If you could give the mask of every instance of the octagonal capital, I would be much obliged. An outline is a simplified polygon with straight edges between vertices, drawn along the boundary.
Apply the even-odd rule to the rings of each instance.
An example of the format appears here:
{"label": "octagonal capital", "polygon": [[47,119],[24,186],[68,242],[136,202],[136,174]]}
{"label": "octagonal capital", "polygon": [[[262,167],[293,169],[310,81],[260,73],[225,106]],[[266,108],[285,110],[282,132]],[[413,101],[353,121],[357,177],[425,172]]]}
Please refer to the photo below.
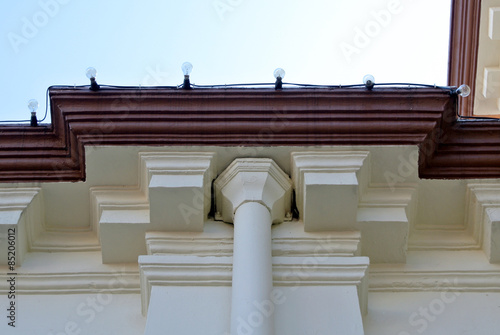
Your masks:
{"label": "octagonal capital", "polygon": [[246,158],[234,160],[221,174],[215,181],[216,203],[217,210],[220,214],[223,221],[233,223],[234,215],[239,206],[247,202],[257,202],[267,207],[271,214],[273,224],[283,222],[285,218],[291,209],[291,200],[292,184],[290,178],[279,167],[272,159],[262,158]]}

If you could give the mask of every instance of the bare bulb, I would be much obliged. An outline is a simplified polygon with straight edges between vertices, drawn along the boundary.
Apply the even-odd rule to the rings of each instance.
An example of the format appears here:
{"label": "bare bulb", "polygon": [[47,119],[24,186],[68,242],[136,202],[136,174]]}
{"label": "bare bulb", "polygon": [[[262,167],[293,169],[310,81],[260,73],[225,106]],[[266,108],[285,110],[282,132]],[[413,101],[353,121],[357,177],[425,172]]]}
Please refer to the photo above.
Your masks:
{"label": "bare bulb", "polygon": [[32,99],[28,101],[28,107],[31,112],[32,113],[36,113],[37,110],[39,105],[37,100],[36,99]]}
{"label": "bare bulb", "polygon": [[189,76],[192,70],[193,66],[190,62],[184,62],[181,67],[182,70],[184,75],[187,76]]}
{"label": "bare bulb", "polygon": [[460,95],[462,97],[468,97],[470,95],[471,91],[470,87],[467,85],[463,84],[459,86],[459,87],[456,91],[456,93]]}
{"label": "bare bulb", "polygon": [[363,83],[367,88],[372,89],[375,84],[375,80],[373,76],[374,75],[368,74],[363,77]]}
{"label": "bare bulb", "polygon": [[281,68],[276,68],[278,69],[275,69],[273,74],[276,79],[279,78],[283,79],[285,75],[285,71]]}
{"label": "bare bulb", "polygon": [[95,79],[97,74],[97,70],[96,69],[92,67],[88,67],[86,70],[86,75],[88,79],[92,79],[93,78]]}

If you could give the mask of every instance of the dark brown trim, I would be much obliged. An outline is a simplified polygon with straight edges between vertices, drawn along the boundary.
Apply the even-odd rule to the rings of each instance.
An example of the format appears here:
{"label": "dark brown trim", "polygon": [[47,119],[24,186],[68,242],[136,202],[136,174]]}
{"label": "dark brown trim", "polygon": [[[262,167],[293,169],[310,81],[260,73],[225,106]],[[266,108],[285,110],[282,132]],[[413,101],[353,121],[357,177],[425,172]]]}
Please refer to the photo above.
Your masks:
{"label": "dark brown trim", "polygon": [[60,181],[79,181],[85,179],[85,147],[92,145],[127,145],[170,146],[207,145],[232,146],[278,146],[357,145],[420,145],[419,173],[423,178],[479,178],[500,177],[500,121],[458,121],[456,116],[457,98],[443,89],[375,88],[371,91],[363,89],[288,89],[283,91],[250,89],[175,90],[169,89],[105,89],[95,92],[85,89],[62,88],[50,90],[52,125],[45,127],[0,126],[0,182]]}
{"label": "dark brown trim", "polygon": [[146,89],[139,90],[105,89],[95,92],[85,89],[50,89],[52,125],[48,127],[0,127],[0,181],[74,181],[83,180],[85,176],[84,147],[90,145],[210,145],[233,146],[314,145],[365,145],[418,144],[425,140],[434,129],[442,127],[444,115],[455,115],[455,100],[451,99],[448,92],[437,89],[375,89],[371,91],[363,89],[298,89],[278,91],[273,90],[237,89],[192,90]]}
{"label": "dark brown trim", "polygon": [[459,113],[464,116],[472,116],[475,90],[479,37],[481,6],[481,0],[454,0],[452,4],[450,42],[448,77],[448,82],[450,86],[458,86],[465,83],[471,87],[471,95],[468,99],[461,98]]}

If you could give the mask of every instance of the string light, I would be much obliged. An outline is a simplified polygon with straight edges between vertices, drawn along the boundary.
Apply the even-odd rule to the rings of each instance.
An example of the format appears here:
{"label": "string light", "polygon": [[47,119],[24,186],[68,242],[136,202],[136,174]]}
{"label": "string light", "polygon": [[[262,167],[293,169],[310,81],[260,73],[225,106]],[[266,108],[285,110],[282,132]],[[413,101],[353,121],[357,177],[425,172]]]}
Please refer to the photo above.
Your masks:
{"label": "string light", "polygon": [[285,75],[285,71],[281,68],[276,68],[278,69],[275,69],[273,74],[276,80],[275,85],[275,90],[281,90],[282,88],[283,83],[282,80],[283,79]]}
{"label": "string light", "polygon": [[[320,85],[292,83],[283,83],[285,72],[281,67],[274,70],[273,74],[276,80],[274,83],[246,83],[215,85],[196,85],[190,83],[190,74],[194,65],[188,62],[184,62],[181,67],[184,75],[184,80],[182,85],[176,86],[151,86],[150,89],[178,89],[180,88],[188,90],[194,88],[222,88],[260,86],[274,86],[275,90],[283,90],[283,85],[307,88],[321,88],[332,89],[364,87],[370,91],[376,86],[398,86],[417,87],[436,88],[448,91],[453,95],[459,95],[464,98],[469,96],[471,92],[470,86],[463,84],[458,87],[454,86],[441,86],[425,84],[405,83],[375,83],[375,79],[372,75],[368,74],[363,77],[363,84],[341,85]],[[50,86],[46,92],[46,97],[45,116],[39,121],[37,120],[36,113],[38,106],[38,102],[34,99],[29,101],[28,106],[31,112],[31,116],[30,120],[6,120],[0,121],[0,123],[4,123],[17,122],[17,123],[30,122],[31,126],[38,126],[39,122],[43,122],[47,116],[48,111],[49,91],[52,88],[67,88],[71,86]],[[95,91],[99,90],[101,86],[97,84],[96,80],[97,70],[92,67],[86,68],[86,75],[91,81],[90,90]],[[494,120],[499,122],[500,119],[484,117],[464,116],[458,115],[459,118]],[[135,86],[102,85],[106,88],[129,89],[138,88]],[[78,87],[86,87],[84,86],[74,86],[74,90]]]}
{"label": "string light", "polygon": [[464,98],[469,96],[471,92],[471,90],[469,86],[464,84],[462,85],[460,85],[454,92],[454,93],[459,95]]}
{"label": "string light", "polygon": [[36,112],[38,108],[39,105],[37,100],[36,99],[32,99],[28,101],[28,107],[31,113],[30,125],[33,126],[38,126],[38,120],[37,122]]}
{"label": "string light", "polygon": [[182,88],[186,90],[191,89],[190,78],[190,74],[192,70],[193,66],[190,62],[184,62],[181,67],[182,71],[184,75],[184,81],[182,87]]}
{"label": "string light", "polygon": [[86,70],[86,74],[87,78],[89,78],[91,83],[90,88],[90,90],[94,91],[98,91],[100,88],[96,81],[97,70],[96,69],[92,67],[88,67]]}
{"label": "string light", "polygon": [[363,77],[363,83],[368,90],[372,90],[375,84],[375,80],[373,76],[370,74],[368,74]]}

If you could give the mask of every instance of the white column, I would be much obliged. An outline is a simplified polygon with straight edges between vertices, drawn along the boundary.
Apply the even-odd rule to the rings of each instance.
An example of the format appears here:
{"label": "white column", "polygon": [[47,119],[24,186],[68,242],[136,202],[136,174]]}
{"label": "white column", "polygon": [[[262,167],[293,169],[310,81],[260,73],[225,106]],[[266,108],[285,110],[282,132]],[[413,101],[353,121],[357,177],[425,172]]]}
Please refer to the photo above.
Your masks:
{"label": "white column", "polygon": [[274,308],[269,307],[273,285],[271,224],[282,222],[290,211],[291,203],[291,179],[270,159],[237,159],[215,180],[216,202],[219,217],[226,222],[234,222],[234,240],[233,263],[231,319],[231,335],[274,335]]}
{"label": "white column", "polygon": [[254,202],[247,202],[240,206],[236,211],[234,219],[234,240],[232,288],[231,323],[231,335],[247,334],[260,335],[274,335],[274,315],[264,308],[269,300],[273,286],[272,271],[271,216],[269,211],[264,205]]}

